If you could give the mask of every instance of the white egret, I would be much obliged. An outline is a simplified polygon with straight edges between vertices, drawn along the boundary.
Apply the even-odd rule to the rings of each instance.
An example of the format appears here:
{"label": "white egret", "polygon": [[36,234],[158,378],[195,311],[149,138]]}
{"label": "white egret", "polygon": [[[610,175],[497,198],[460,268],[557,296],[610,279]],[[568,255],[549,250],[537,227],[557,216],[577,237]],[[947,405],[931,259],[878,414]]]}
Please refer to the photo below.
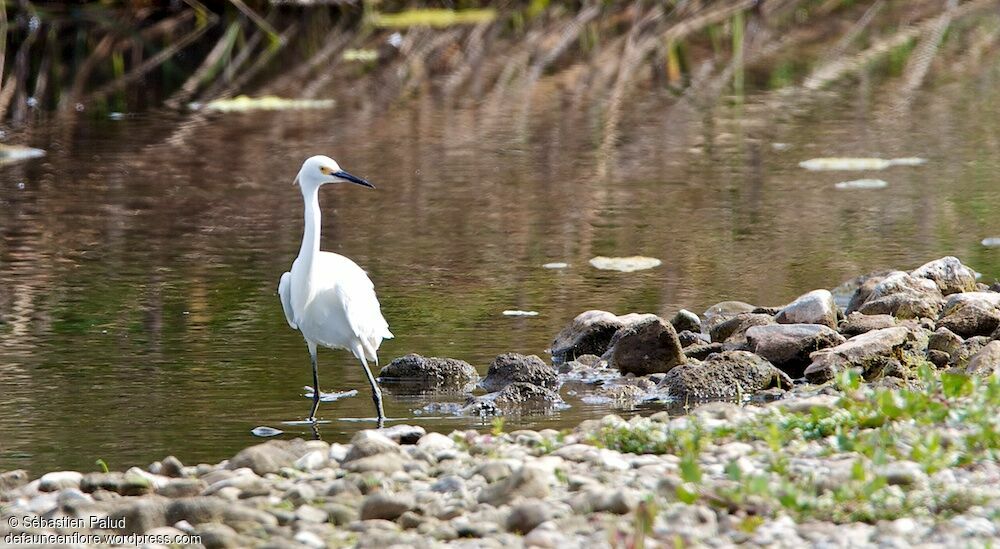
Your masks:
{"label": "white egret", "polygon": [[304,201],[304,233],[299,253],[289,272],[282,274],[277,291],[289,326],[301,331],[310,352],[313,372],[313,406],[308,420],[315,422],[320,399],[318,376],[317,346],[349,350],[360,361],[371,386],[379,427],[385,423],[380,389],[368,366],[367,360],[378,363],[377,351],[382,341],[393,337],[383,316],[371,281],[363,270],[350,259],[335,253],[320,251],[321,215],[318,197],[319,188],[324,184],[346,182],[374,188],[370,183],[341,169],[337,162],[327,156],[313,156],[304,162],[294,182],[299,185]]}

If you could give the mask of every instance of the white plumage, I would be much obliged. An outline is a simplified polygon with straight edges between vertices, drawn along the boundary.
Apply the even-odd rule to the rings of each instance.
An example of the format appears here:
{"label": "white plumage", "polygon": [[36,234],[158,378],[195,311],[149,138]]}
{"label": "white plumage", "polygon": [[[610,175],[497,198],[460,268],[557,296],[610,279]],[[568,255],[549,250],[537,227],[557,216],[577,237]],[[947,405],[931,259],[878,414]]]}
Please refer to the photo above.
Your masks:
{"label": "white plumage", "polygon": [[318,200],[319,187],[327,183],[347,182],[372,187],[368,182],[343,171],[335,161],[325,156],[314,156],[305,161],[296,179],[302,191],[305,208],[303,242],[290,271],[280,277],[278,292],[288,326],[300,331],[307,343],[312,361],[314,380],[313,407],[309,419],[314,421],[320,395],[318,380],[317,346],[350,350],[362,364],[372,389],[379,425],[385,422],[380,390],[367,365],[367,361],[378,362],[377,353],[382,341],[393,337],[383,316],[371,281],[363,270],[349,258],[333,253],[319,251],[321,215]]}

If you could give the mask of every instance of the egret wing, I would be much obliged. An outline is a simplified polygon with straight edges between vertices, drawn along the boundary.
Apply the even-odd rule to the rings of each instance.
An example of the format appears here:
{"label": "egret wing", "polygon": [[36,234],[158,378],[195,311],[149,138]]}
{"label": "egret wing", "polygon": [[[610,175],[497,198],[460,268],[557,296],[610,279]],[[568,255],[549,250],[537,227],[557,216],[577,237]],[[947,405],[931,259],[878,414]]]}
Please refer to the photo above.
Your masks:
{"label": "egret wing", "polygon": [[333,253],[323,253],[325,272],[334,273],[335,285],[333,289],[344,309],[344,315],[353,334],[362,342],[369,359],[376,360],[375,354],[383,339],[389,339],[393,337],[382,314],[373,284],[364,271],[350,259]]}
{"label": "egret wing", "polygon": [[291,328],[298,329],[294,320],[294,316],[291,299],[291,272],[285,272],[280,278],[278,288],[278,293],[287,322]]}

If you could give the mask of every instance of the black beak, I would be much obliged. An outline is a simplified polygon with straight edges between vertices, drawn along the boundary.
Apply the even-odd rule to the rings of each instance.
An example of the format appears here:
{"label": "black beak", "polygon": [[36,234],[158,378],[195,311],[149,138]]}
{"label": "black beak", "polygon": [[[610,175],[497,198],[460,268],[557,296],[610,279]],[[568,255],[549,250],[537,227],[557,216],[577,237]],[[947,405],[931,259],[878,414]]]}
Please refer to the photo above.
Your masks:
{"label": "black beak", "polygon": [[357,184],[366,187],[374,189],[375,187],[370,183],[366,180],[353,175],[345,171],[341,170],[333,174],[334,176],[349,182]]}

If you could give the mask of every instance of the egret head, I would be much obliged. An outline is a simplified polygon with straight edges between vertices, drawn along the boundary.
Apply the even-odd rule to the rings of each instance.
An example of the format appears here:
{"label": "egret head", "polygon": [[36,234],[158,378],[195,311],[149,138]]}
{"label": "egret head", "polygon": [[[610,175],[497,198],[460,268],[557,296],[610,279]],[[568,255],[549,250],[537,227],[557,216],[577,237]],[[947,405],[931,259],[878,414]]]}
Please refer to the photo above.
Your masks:
{"label": "egret head", "polygon": [[318,155],[309,158],[304,162],[295,180],[304,190],[318,187],[328,183],[352,183],[371,188],[375,187],[367,181],[343,170],[336,161],[326,156]]}

